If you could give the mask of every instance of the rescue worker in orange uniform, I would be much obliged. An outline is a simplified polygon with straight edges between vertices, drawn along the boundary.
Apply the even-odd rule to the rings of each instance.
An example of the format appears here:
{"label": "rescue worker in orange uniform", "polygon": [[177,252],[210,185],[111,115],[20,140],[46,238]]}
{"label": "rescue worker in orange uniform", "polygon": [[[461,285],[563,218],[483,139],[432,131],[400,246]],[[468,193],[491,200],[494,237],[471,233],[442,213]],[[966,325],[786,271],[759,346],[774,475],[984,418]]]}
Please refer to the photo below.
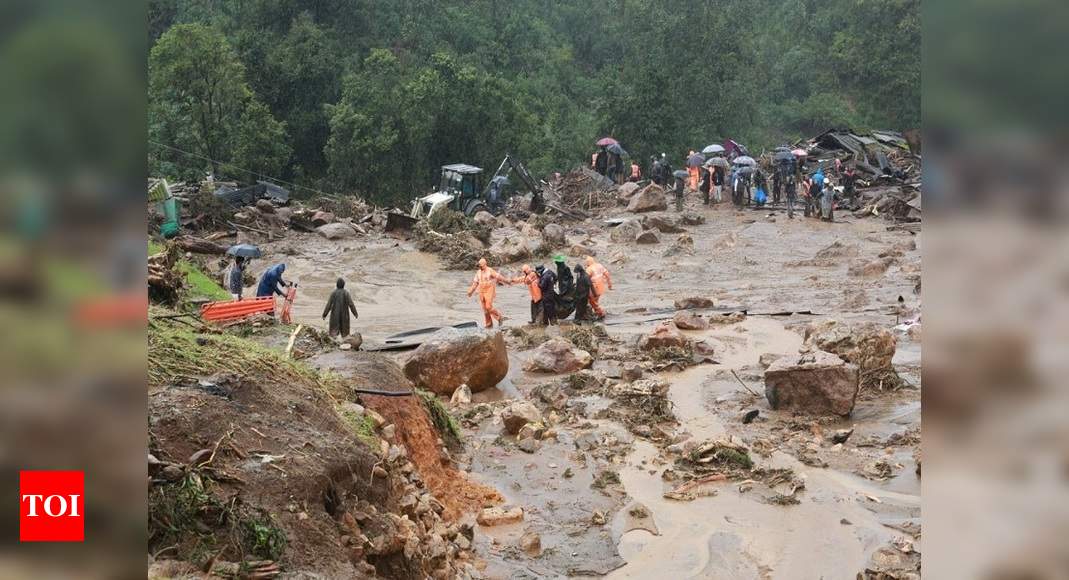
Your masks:
{"label": "rescue worker in orange uniform", "polygon": [[522,283],[527,286],[531,299],[531,324],[536,324],[540,323],[542,316],[541,306],[542,294],[539,284],[540,279],[536,272],[535,273],[529,265],[525,264],[522,267],[522,274],[512,279],[510,283]]}
{"label": "rescue worker in orange uniform", "polygon": [[496,294],[496,286],[500,283],[511,284],[510,280],[505,278],[492,268],[489,267],[485,258],[481,258],[478,263],[478,268],[467,294],[470,298],[477,289],[484,314],[486,328],[493,328],[493,319],[497,319],[499,328],[505,317],[492,305]]}
{"label": "rescue worker in orange uniform", "polygon": [[599,303],[600,297],[608,290],[612,290],[612,282],[611,277],[607,269],[595,260],[591,255],[586,258],[586,271],[592,283],[592,290],[589,297],[589,302],[592,309],[598,318],[604,318],[605,312]]}
{"label": "rescue worker in orange uniform", "polygon": [[641,180],[641,169],[636,160],[632,160],[630,168],[629,182],[637,182]]}
{"label": "rescue worker in orange uniform", "polygon": [[[699,187],[698,186],[700,176],[700,172],[698,166],[690,166],[688,162],[687,173],[688,171],[688,181],[687,186],[692,191],[698,191]],[[695,154],[694,150],[690,150],[687,157],[689,162],[689,158]]]}

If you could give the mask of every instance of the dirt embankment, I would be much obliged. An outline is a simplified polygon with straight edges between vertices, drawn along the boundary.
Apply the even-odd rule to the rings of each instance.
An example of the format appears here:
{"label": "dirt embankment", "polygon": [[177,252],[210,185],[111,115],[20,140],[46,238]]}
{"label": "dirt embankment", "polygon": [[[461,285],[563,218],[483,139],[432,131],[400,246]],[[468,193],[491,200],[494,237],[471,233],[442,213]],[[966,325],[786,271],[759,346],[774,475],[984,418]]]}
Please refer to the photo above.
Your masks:
{"label": "dirt embankment", "polygon": [[[154,556],[150,575],[166,577],[199,570],[215,574],[267,578],[283,573],[314,573],[329,577],[366,577],[376,575],[393,578],[464,577],[469,574],[471,528],[445,518],[446,509],[420,477],[420,471],[400,447],[381,441],[369,419],[345,393],[345,382],[285,358],[278,352],[234,336],[172,328],[162,321],[150,331],[149,351],[150,369],[149,418],[150,455],[149,550]],[[413,431],[434,430],[418,403],[395,418],[421,426]],[[415,458],[422,458],[423,441],[414,440]],[[198,373],[187,362],[196,360]]]}

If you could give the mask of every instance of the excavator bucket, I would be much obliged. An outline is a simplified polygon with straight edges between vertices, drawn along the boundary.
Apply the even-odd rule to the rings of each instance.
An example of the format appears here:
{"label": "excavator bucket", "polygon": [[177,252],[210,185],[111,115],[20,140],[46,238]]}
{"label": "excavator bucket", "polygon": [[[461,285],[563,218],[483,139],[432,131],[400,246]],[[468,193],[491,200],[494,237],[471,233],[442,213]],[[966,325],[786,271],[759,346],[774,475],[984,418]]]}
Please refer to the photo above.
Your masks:
{"label": "excavator bucket", "polygon": [[418,219],[399,213],[391,212],[387,214],[387,221],[385,227],[385,232],[398,231],[411,231],[413,227],[416,223]]}

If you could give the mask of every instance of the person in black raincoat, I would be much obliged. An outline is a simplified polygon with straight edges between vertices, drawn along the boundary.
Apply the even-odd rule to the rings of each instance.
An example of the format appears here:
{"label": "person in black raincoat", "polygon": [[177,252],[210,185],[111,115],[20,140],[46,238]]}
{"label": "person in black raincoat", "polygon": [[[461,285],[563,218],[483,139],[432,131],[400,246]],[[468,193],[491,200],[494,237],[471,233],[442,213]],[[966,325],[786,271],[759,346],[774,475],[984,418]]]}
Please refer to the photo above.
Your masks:
{"label": "person in black raincoat", "polygon": [[563,319],[567,318],[574,312],[575,306],[575,289],[573,276],[571,271],[566,264],[563,256],[557,255],[554,259],[557,270],[557,293],[556,312],[558,319]]}
{"label": "person in black raincoat", "polygon": [[539,286],[542,293],[542,325],[553,325],[557,324],[557,315],[556,311],[557,295],[555,289],[556,279],[556,274],[551,270],[540,265],[536,268],[536,272],[539,276]]}
{"label": "person in black raincoat", "polygon": [[589,321],[593,319],[590,310],[589,301],[589,297],[592,290],[592,282],[582,264],[578,263],[574,268],[575,278],[575,291],[574,295],[575,309],[575,316],[574,318],[576,322]]}
{"label": "person in black raincoat", "polygon": [[336,288],[329,297],[323,315],[324,320],[329,314],[329,335],[345,337],[350,334],[350,320],[349,313],[351,312],[354,318],[358,318],[358,314],[350,294],[344,288],[345,283],[343,279],[339,278],[336,283]]}

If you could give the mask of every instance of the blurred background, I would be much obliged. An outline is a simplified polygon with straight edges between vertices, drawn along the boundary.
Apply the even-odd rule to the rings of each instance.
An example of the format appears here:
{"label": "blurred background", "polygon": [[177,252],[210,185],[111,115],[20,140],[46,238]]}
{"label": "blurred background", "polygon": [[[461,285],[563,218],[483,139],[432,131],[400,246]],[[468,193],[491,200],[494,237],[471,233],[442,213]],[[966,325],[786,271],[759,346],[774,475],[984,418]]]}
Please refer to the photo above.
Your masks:
{"label": "blurred background", "polygon": [[923,416],[923,487],[924,575],[929,578],[1069,578],[1069,420],[1069,389],[1064,379],[1069,362],[1069,252],[1066,147],[1068,68],[1061,57],[1069,20],[1069,3],[1031,0],[1020,2],[927,2],[924,6],[924,172],[926,199],[924,274],[925,322]]}
{"label": "blurred background", "polygon": [[[134,2],[7,0],[0,8],[0,359],[0,488],[3,535],[0,544],[0,577],[143,577],[145,562],[145,351],[146,5]],[[929,205],[925,220],[924,487],[924,575],[930,578],[1069,578],[1069,392],[1063,379],[1069,363],[1069,256],[1066,136],[1069,69],[1063,62],[1069,3],[1043,0],[977,1],[926,2],[923,8],[924,187]],[[20,469],[78,469],[86,471],[86,542],[82,544],[18,544],[16,489]],[[859,5],[899,0],[858,0]]]}
{"label": "blurred background", "polygon": [[[146,7],[138,2],[8,0],[0,5],[0,329],[0,496],[7,498],[1,507],[0,578],[144,577],[146,507],[145,300],[145,177]],[[83,544],[18,544],[18,472],[29,469],[85,470],[86,540]]]}

